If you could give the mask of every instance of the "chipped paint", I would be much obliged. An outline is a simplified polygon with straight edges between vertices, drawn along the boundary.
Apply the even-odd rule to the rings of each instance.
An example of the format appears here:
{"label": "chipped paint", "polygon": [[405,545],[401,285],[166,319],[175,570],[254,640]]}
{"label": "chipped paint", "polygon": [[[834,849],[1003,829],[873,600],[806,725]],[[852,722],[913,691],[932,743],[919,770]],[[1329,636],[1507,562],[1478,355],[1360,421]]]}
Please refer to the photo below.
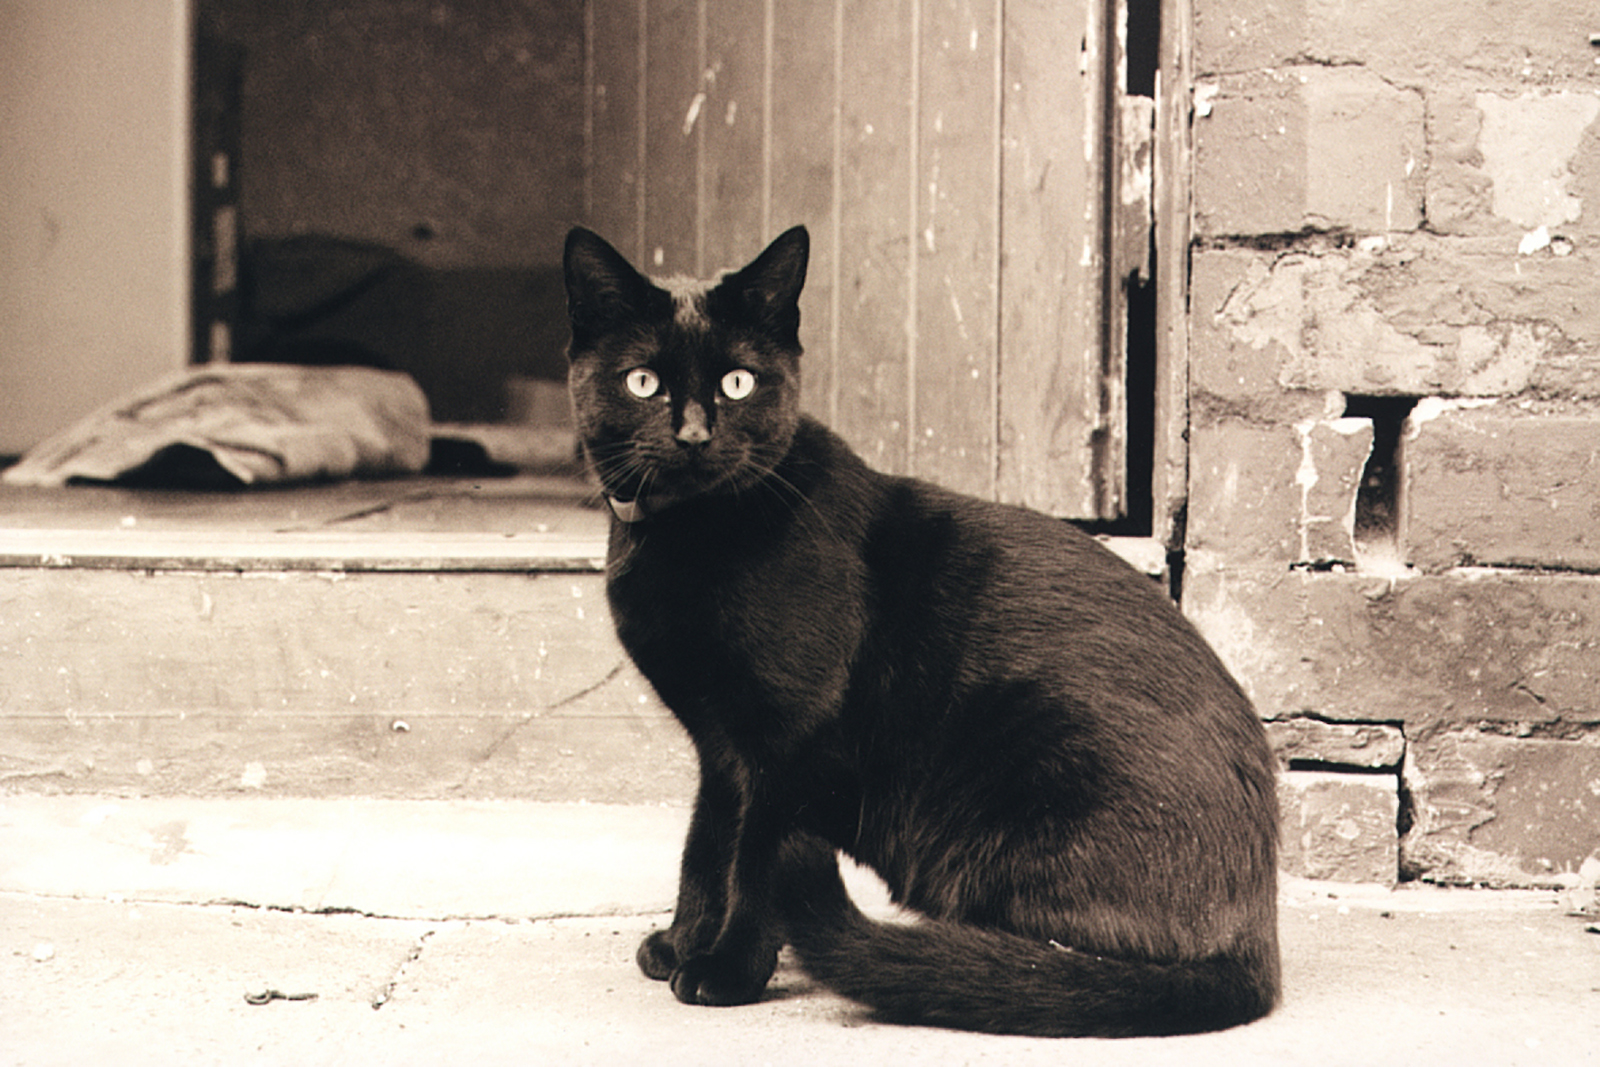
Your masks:
{"label": "chipped paint", "polygon": [[1525,256],[1533,254],[1550,246],[1551,242],[1551,237],[1548,227],[1541,225],[1523,236],[1518,248],[1519,254]]}
{"label": "chipped paint", "polygon": [[1427,396],[1417,401],[1406,420],[1404,428],[1404,435],[1407,440],[1414,440],[1421,431],[1422,425],[1452,411],[1492,406],[1498,402],[1495,398],[1450,398],[1434,396]]}

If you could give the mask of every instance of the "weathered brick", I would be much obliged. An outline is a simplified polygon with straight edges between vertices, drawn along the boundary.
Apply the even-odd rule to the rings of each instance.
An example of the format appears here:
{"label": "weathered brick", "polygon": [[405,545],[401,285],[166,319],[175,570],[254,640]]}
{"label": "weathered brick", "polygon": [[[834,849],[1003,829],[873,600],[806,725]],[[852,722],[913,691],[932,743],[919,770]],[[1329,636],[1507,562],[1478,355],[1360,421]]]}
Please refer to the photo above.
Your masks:
{"label": "weathered brick", "polygon": [[1560,80],[1582,81],[1594,77],[1593,57],[1587,44],[1588,21],[1594,17],[1591,0],[1549,0],[1516,6],[1514,17],[1493,0],[1415,0],[1401,5],[1389,0],[1229,0],[1203,0],[1195,5],[1195,68],[1202,74],[1279,66],[1308,59],[1337,64],[1363,63],[1392,79],[1410,83],[1458,78],[1463,69],[1496,81],[1545,83]]}
{"label": "weathered brick", "polygon": [[1279,253],[1239,249],[1200,251],[1194,257],[1192,368],[1194,388],[1214,403],[1268,405],[1276,395],[1334,390],[1354,394],[1509,396],[1532,390],[1575,398],[1600,398],[1600,303],[1591,295],[1600,260],[1583,244],[1564,257],[1545,249],[1534,255],[1517,255],[1515,238],[1444,238],[1417,234],[1360,242],[1355,248],[1313,241]]}
{"label": "weathered brick", "polygon": [[1436,882],[1515,886],[1564,884],[1600,846],[1600,730],[1583,731],[1579,740],[1549,740],[1503,735],[1470,728],[1444,730],[1411,743],[1403,774],[1413,805],[1412,824],[1402,843],[1402,862],[1406,872]]}
{"label": "weathered brick", "polygon": [[[1257,292],[1275,275],[1275,254],[1233,248],[1194,251],[1191,270],[1191,349],[1190,388],[1200,398],[1235,404],[1245,400],[1257,407],[1282,393],[1279,375],[1289,351],[1285,334],[1291,317],[1298,320],[1299,280],[1285,281],[1293,290],[1276,296]],[[1257,318],[1270,315],[1273,308],[1285,308],[1281,323]],[[1245,295],[1235,299],[1242,287]]]}
{"label": "weathered brick", "polygon": [[1405,753],[1405,736],[1399,728],[1391,725],[1367,723],[1333,723],[1302,717],[1268,722],[1266,728],[1269,741],[1281,765],[1286,769],[1297,763],[1303,770],[1311,766],[1363,768],[1368,770],[1399,769]]}
{"label": "weathered brick", "polygon": [[1393,85],[1359,67],[1293,66],[1220,78],[1207,99],[1196,137],[1195,180],[1196,230],[1202,236],[1265,234],[1334,229],[1373,233],[1413,229],[1421,223],[1425,150],[1423,99],[1420,94]]}
{"label": "weathered brick", "polygon": [[1300,537],[1299,518],[1302,494],[1295,481],[1301,462],[1301,447],[1293,428],[1226,420],[1210,425],[1193,425],[1190,432],[1190,492],[1187,534],[1188,549],[1226,554],[1229,558],[1256,561],[1277,560],[1286,565],[1298,558]]}
{"label": "weathered brick", "polygon": [[1424,400],[1413,412],[1404,447],[1408,522],[1407,543],[1410,560],[1417,566],[1437,570],[1465,563],[1529,565],[1600,569],[1600,412],[1578,416],[1529,412],[1506,402],[1474,407]]}
{"label": "weathered brick", "polygon": [[1399,803],[1397,778],[1392,775],[1371,775],[1300,771],[1280,773],[1278,791],[1280,814],[1280,869],[1293,875],[1334,881],[1394,883],[1399,873],[1397,821]]}
{"label": "weathered brick", "polygon": [[1332,720],[1406,722],[1408,730],[1479,720],[1526,723],[1600,722],[1600,577],[1486,572],[1388,579],[1354,573],[1318,573],[1273,567],[1227,566],[1213,554],[1191,553],[1184,580],[1183,607],[1250,693],[1264,719],[1286,718],[1307,713]]}
{"label": "weathered brick", "polygon": [[1187,548],[1246,562],[1316,563],[1356,559],[1352,535],[1355,499],[1372,441],[1372,425],[1367,418],[1306,419],[1288,426],[1260,424],[1233,419],[1196,422],[1190,429],[1191,471]]}

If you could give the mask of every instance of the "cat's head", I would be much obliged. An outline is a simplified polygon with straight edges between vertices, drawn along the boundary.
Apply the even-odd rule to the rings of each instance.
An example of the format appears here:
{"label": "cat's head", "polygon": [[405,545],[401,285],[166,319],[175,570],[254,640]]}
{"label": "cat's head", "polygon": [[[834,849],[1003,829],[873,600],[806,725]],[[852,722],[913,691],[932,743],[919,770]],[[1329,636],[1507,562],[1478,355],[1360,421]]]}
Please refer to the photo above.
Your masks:
{"label": "cat's head", "polygon": [[581,227],[568,233],[563,264],[572,332],[569,378],[580,442],[618,516],[629,520],[703,494],[737,492],[758,484],[786,454],[799,422],[799,298],[807,266],[809,238],[803,226],[782,233],[750,264],[708,283],[679,278],[656,281],[641,274],[603,238]]}

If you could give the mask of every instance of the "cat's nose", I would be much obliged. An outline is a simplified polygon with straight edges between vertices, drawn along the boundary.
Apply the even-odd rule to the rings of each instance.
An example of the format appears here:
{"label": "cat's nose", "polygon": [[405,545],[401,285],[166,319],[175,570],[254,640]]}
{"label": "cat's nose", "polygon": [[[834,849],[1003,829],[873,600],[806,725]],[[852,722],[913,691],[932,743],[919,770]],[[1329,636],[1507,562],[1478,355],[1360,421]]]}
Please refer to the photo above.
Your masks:
{"label": "cat's nose", "polygon": [[685,403],[680,424],[676,432],[675,437],[679,445],[687,447],[699,447],[708,443],[711,436],[704,410],[700,405],[691,401]]}

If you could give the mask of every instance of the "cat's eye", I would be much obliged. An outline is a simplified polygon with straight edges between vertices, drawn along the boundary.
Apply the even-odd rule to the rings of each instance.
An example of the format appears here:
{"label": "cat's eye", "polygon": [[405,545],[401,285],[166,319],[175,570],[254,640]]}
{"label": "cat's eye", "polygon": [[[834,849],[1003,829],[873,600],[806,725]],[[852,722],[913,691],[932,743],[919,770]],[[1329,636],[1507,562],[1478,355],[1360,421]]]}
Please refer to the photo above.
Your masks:
{"label": "cat's eye", "polygon": [[625,385],[629,392],[637,398],[644,399],[656,395],[660,388],[660,380],[658,374],[647,368],[639,367],[628,371],[625,377]]}
{"label": "cat's eye", "polygon": [[756,385],[756,379],[753,373],[744,369],[735,369],[724,375],[721,381],[721,388],[724,395],[733,400],[742,400],[751,395]]}

